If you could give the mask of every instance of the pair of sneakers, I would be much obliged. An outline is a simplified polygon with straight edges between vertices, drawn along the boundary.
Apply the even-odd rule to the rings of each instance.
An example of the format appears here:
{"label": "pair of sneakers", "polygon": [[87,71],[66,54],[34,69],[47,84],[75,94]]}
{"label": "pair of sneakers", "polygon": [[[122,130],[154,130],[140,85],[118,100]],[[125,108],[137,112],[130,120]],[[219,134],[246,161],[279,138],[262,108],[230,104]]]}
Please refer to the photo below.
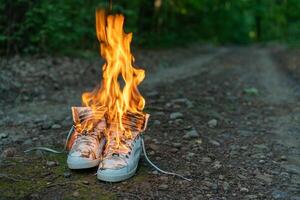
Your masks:
{"label": "pair of sneakers", "polygon": [[[74,123],[72,136],[69,139],[67,148],[70,150],[67,159],[67,164],[70,169],[84,169],[99,166],[97,172],[97,178],[100,180],[110,182],[118,182],[129,178],[135,174],[142,149],[140,131],[132,131],[132,137],[129,139],[122,139],[117,141],[119,133],[113,128],[108,128],[105,120],[103,117],[105,110],[92,111],[90,107],[73,107],[72,110]],[[76,126],[76,124],[83,124],[83,122],[87,122],[87,120],[93,120],[93,128],[81,127]],[[144,125],[145,128],[148,117],[146,114]],[[120,147],[116,148],[117,144]]]}

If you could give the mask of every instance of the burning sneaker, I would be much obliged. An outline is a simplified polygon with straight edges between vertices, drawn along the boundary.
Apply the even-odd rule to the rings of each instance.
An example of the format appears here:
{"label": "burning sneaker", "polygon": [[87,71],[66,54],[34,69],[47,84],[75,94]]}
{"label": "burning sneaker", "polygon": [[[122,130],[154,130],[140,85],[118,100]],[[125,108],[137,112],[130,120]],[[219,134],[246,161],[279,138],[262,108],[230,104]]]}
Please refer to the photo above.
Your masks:
{"label": "burning sneaker", "polygon": [[[148,122],[149,114],[133,114],[128,113],[122,117],[123,127],[126,131],[121,132],[125,135],[121,135],[116,128],[112,127],[109,131],[107,135],[107,142],[104,153],[102,162],[100,164],[97,173],[97,178],[100,180],[110,182],[118,182],[129,178],[133,176],[137,170],[138,164],[142,150],[142,141],[141,134],[146,128]],[[131,136],[125,136],[127,132]]]}
{"label": "burning sneaker", "polygon": [[106,127],[105,119],[104,121],[103,116],[105,111],[101,109],[93,110],[88,107],[73,107],[72,110],[73,118],[75,126],[71,137],[68,141],[67,149],[70,149],[67,160],[68,167],[71,169],[83,169],[98,166],[102,158],[103,149],[105,145],[105,138],[103,133]]}
{"label": "burning sneaker", "polygon": [[103,159],[99,166],[97,173],[97,178],[100,180],[110,182],[117,182],[122,181],[131,177],[135,174],[138,164],[139,160],[142,150],[141,141],[141,137],[139,133],[133,133],[134,137],[124,140],[123,138],[117,145],[117,139],[118,137],[116,132],[112,132],[104,153]]}

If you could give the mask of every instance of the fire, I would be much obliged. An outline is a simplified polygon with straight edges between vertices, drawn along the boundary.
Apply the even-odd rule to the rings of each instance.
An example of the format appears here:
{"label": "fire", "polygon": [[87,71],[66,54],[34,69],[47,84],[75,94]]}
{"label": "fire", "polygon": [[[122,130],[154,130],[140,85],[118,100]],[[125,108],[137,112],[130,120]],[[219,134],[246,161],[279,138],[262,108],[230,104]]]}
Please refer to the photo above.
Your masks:
{"label": "fire", "polygon": [[[102,68],[103,72],[101,87],[94,90],[95,91],[83,93],[82,98],[83,105],[91,108],[97,117],[92,120],[88,120],[86,124],[80,126],[88,129],[92,129],[95,120],[99,120],[99,107],[106,109],[105,116],[106,121],[109,127],[117,133],[116,143],[117,142],[116,148],[120,148],[120,139],[132,138],[132,130],[126,127],[127,122],[130,115],[145,116],[142,112],[145,105],[145,101],[137,87],[143,80],[145,76],[144,70],[133,67],[134,58],[131,53],[130,48],[130,44],[132,40],[132,33],[125,33],[123,29],[124,21],[124,16],[119,14],[113,15],[107,15],[104,10],[96,10],[96,29],[97,37],[100,43],[100,54],[106,61]],[[122,77],[124,84],[120,86],[119,79]],[[108,130],[106,134],[111,134]]]}

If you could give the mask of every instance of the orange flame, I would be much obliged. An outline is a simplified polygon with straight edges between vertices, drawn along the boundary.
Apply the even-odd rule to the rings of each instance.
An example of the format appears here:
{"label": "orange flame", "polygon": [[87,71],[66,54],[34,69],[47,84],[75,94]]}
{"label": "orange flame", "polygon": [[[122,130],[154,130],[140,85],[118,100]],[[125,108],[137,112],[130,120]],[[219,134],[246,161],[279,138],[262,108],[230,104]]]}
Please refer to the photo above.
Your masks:
{"label": "orange flame", "polygon": [[[103,77],[101,87],[91,92],[87,92],[82,95],[82,99],[84,106],[90,107],[95,110],[99,107],[105,106],[107,110],[105,118],[106,117],[107,123],[116,128],[117,134],[124,133],[124,135],[118,135],[117,140],[119,146],[120,137],[131,137],[131,131],[123,127],[122,121],[122,117],[126,112],[135,113],[141,113],[145,105],[145,100],[141,95],[137,87],[145,77],[145,72],[141,69],[137,69],[133,67],[134,58],[131,53],[130,48],[130,44],[132,40],[132,33],[125,33],[123,30],[124,16],[119,14],[115,15],[106,15],[105,11],[101,10],[96,10],[96,25],[97,37],[100,43],[100,54],[106,61],[103,67]],[[124,83],[123,87],[120,86],[119,81],[120,75],[123,79]]]}

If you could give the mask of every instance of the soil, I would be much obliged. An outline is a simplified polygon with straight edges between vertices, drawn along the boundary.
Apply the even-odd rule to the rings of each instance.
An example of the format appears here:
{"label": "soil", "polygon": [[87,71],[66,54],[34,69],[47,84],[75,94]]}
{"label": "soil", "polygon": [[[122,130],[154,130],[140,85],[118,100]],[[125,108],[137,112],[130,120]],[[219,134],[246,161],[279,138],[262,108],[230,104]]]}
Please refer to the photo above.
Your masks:
{"label": "soil", "polygon": [[120,183],[107,183],[98,181],[95,175],[97,168],[85,170],[69,170],[66,164],[66,153],[56,154],[37,151],[24,153],[25,150],[35,146],[45,146],[62,150],[68,131],[72,124],[70,107],[79,105],[82,92],[90,90],[100,82],[102,60],[98,58],[81,59],[77,58],[40,56],[30,57],[13,57],[1,61],[0,88],[0,145],[1,155],[0,166],[0,199],[217,199],[283,199],[300,200],[300,104],[299,63],[300,51],[287,49],[280,47],[263,47],[259,46],[241,47],[226,47],[218,48],[207,46],[192,46],[190,47],[156,51],[138,50],[136,55],[137,65],[146,69],[146,79],[141,86],[141,93],[147,98],[145,111],[151,114],[150,122],[144,136],[147,152],[151,160],[164,170],[175,172],[192,179],[190,182],[179,178],[162,174],[153,169],[142,156],[136,175],[132,178]]}

